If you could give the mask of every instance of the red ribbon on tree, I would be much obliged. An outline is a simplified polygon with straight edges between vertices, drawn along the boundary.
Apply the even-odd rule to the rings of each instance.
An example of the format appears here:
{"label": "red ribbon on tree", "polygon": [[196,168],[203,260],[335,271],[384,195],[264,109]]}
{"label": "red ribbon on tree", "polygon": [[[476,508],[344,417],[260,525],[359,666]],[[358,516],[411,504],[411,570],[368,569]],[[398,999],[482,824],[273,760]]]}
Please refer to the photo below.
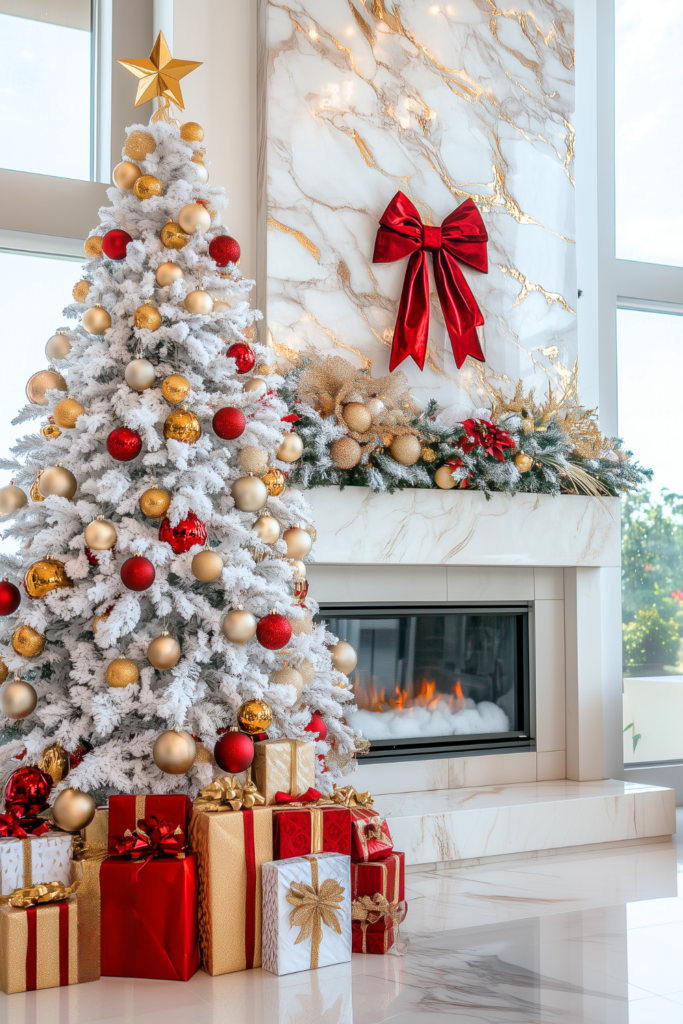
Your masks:
{"label": "red ribbon on tree", "polygon": [[490,421],[469,419],[462,422],[462,426],[467,432],[466,436],[460,439],[458,446],[464,453],[468,453],[476,447],[481,446],[487,456],[496,457],[500,462],[505,462],[504,450],[517,447],[515,443],[508,433],[500,429]]}
{"label": "red ribbon on tree", "polygon": [[151,815],[148,819],[139,819],[135,831],[126,830],[123,840],[116,844],[116,851],[119,855],[130,856],[134,860],[164,856],[184,857],[185,841],[185,834],[179,826]]}
{"label": "red ribbon on tree", "polygon": [[383,213],[376,239],[373,259],[374,263],[389,263],[410,257],[404,281],[393,340],[390,367],[391,372],[409,356],[423,369],[427,350],[429,323],[429,285],[427,251],[432,253],[435,282],[456,363],[459,369],[468,355],[485,362],[477,331],[484,323],[484,318],[459,266],[458,260],[484,273],[488,273],[487,244],[488,236],[480,213],[472,200],[468,199],[449,215],[439,228],[423,224],[417,208],[400,190]]}
{"label": "red ribbon on tree", "polygon": [[36,818],[21,818],[11,809],[0,815],[0,838],[25,838],[29,835],[41,836],[50,830],[49,822]]}

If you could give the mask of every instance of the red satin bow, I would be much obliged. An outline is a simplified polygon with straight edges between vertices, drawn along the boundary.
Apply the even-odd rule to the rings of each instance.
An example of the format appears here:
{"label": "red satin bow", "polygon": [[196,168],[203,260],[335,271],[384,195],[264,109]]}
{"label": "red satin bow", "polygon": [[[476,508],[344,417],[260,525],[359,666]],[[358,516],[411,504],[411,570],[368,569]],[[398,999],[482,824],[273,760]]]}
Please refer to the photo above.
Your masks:
{"label": "red satin bow", "polygon": [[387,263],[410,257],[404,280],[393,340],[390,367],[391,372],[409,356],[423,369],[426,356],[429,326],[429,285],[427,251],[432,253],[435,282],[457,367],[461,366],[468,354],[479,361],[485,361],[476,328],[484,325],[484,318],[458,264],[457,259],[484,273],[488,272],[487,249],[488,236],[480,213],[471,198],[465,201],[445,219],[441,227],[424,225],[417,209],[400,190],[383,213],[376,239],[373,259],[374,263]]}
{"label": "red satin bow", "polygon": [[321,794],[313,788],[309,788],[306,792],[299,796],[289,794],[279,791],[275,793],[275,802],[278,804],[303,803],[308,803],[315,802],[321,798]]}
{"label": "red satin bow", "polygon": [[5,813],[0,815],[0,837],[5,838],[11,837],[16,838],[25,838],[29,835],[39,836],[49,831],[50,828],[49,823],[44,820],[36,818],[21,818],[11,809]]}
{"label": "red satin bow", "polygon": [[176,856],[183,855],[185,844],[185,835],[181,828],[168,821],[159,819],[155,816],[150,816],[149,819],[140,819],[134,832],[127,830],[124,834],[124,840],[116,844],[116,850],[119,855],[130,856],[134,860],[163,856]]}

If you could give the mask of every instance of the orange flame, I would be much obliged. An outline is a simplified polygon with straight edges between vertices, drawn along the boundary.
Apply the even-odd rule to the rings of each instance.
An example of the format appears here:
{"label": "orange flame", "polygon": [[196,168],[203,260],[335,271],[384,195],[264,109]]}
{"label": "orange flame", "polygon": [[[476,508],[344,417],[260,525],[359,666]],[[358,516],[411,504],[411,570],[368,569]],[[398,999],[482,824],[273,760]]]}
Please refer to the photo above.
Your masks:
{"label": "orange flame", "polygon": [[424,707],[432,710],[441,707],[446,707],[452,712],[460,711],[466,707],[465,697],[460,680],[455,683],[452,695],[437,691],[437,681],[424,678],[417,685],[410,683],[403,689],[396,684],[393,695],[387,697],[384,686],[378,689],[373,678],[370,678],[364,687],[361,683],[357,672],[353,684],[357,707],[362,710],[366,710],[377,713],[407,709],[414,707]]}

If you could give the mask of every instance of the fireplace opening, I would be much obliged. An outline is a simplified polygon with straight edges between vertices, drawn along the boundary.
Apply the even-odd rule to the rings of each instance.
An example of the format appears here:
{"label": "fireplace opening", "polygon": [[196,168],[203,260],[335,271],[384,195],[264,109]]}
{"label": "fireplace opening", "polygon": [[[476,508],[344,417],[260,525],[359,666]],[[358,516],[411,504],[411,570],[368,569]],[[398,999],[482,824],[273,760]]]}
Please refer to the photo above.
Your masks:
{"label": "fireplace opening", "polygon": [[320,616],[337,636],[353,645],[358,654],[358,664],[351,676],[357,711],[347,716],[348,724],[371,744],[366,760],[404,760],[408,757],[427,758],[467,752],[530,749],[533,745],[530,728],[529,605],[479,606],[438,605],[330,606],[321,607]]}

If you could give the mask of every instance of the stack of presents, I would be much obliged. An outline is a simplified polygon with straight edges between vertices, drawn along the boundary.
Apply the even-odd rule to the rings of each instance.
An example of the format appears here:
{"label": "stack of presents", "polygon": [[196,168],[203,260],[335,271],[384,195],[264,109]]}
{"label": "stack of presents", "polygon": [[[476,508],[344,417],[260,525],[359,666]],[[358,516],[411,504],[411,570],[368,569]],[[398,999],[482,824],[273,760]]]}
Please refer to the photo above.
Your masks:
{"label": "stack of presents", "polygon": [[0,820],[0,989],[8,993],[93,981],[103,975],[188,981],[201,966],[211,976],[260,967],[279,975],[350,961],[352,952],[382,954],[404,952],[398,929],[407,911],[404,896],[404,854],[394,851],[388,825],[372,807],[372,798],[349,787],[323,799],[314,788],[315,744],[297,740],[267,740],[255,744],[254,781],[222,778],[202,790],[193,804],[187,796],[113,796],[79,835],[62,832],[39,818],[26,817],[27,808],[7,806]]}

